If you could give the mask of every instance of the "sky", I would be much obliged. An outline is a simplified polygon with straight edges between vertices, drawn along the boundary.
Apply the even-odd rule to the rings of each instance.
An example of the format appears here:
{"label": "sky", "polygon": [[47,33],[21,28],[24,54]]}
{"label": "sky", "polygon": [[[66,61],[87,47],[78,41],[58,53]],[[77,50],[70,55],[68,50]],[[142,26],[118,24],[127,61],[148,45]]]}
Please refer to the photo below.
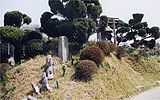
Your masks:
{"label": "sky", "polygon": [[[144,15],[143,21],[147,21],[149,25],[149,27],[155,26],[159,26],[160,28],[160,14],[158,10],[159,9],[160,11],[160,5],[159,7],[160,1],[160,0],[99,0],[102,6],[103,11],[102,14],[102,15],[106,15],[110,17],[117,17],[126,22],[128,22],[128,20],[132,18],[132,14],[135,13],[143,13]],[[48,0],[0,0],[0,26],[3,26],[4,14],[8,11],[19,10],[19,11],[28,15],[32,18],[32,23],[30,24],[40,24],[40,16],[46,11],[50,11],[50,9],[48,5]]]}

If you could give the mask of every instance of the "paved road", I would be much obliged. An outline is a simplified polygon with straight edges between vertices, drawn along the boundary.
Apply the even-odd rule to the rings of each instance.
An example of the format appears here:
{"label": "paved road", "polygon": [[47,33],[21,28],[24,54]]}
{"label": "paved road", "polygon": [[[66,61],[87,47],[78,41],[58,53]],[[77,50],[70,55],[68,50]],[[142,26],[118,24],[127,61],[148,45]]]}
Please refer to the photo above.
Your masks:
{"label": "paved road", "polygon": [[130,99],[128,100],[160,100],[160,87],[156,87],[158,88],[154,88],[139,94],[138,95],[133,97]]}

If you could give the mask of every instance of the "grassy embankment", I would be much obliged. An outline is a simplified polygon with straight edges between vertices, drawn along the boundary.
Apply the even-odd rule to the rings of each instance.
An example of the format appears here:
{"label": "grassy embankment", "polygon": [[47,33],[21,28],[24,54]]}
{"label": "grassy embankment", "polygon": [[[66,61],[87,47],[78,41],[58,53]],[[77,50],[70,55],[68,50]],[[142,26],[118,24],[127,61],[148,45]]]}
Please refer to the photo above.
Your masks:
{"label": "grassy embankment", "polygon": [[[69,64],[66,73],[67,74],[63,77],[61,76],[62,74],[61,66],[58,62],[56,69],[56,75],[54,80],[50,80],[49,82],[53,88],[53,92],[51,93],[47,91],[43,92],[39,95],[36,95],[37,98],[41,100],[48,100],[46,99],[53,100],[63,100],[67,98],[69,98],[72,100],[95,100],[93,99],[100,100],[116,100],[123,99],[136,94],[152,87],[158,86],[157,85],[155,81],[156,81],[160,80],[160,57],[153,56],[147,58],[143,57],[137,60],[134,59],[130,57],[125,57],[121,59],[123,60],[118,60],[112,53],[110,57],[106,57],[102,67],[99,68],[98,72],[95,76],[91,81],[86,83],[84,82],[76,82],[71,80],[71,78],[74,73],[74,67]],[[45,63],[45,57],[43,56],[38,56],[35,58],[25,62],[9,71],[8,73],[9,79],[6,86],[7,90],[11,90],[4,95],[8,97],[13,100],[19,100],[27,96],[28,95],[33,94],[32,92],[32,88],[30,83],[31,81],[35,83],[39,86],[40,86],[39,81],[41,79],[42,73],[44,69]],[[56,85],[55,80],[59,80],[60,85],[60,89],[56,89]],[[57,62],[61,61],[57,58],[55,58]],[[1,95],[4,93],[0,93]]]}

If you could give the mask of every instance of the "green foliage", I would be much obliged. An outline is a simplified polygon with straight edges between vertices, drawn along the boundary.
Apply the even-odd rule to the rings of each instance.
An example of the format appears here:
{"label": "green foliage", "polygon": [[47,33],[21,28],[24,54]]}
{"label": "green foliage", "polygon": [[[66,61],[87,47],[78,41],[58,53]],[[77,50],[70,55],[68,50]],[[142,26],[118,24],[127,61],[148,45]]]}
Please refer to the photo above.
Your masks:
{"label": "green foliage", "polygon": [[23,22],[23,24],[27,23],[25,24],[30,24],[32,20],[31,19],[30,17],[25,14],[20,13],[22,12],[16,11],[9,11],[11,12],[6,12],[4,16],[4,26],[12,26],[20,28]]}
{"label": "green foliage", "polygon": [[104,32],[106,27],[107,27],[108,23],[108,17],[106,16],[100,16],[99,26],[98,31],[100,32]]}
{"label": "green foliage", "polygon": [[118,45],[116,52],[116,56],[119,60],[120,59],[125,56],[126,51],[123,47],[119,46]]}
{"label": "green foliage", "polygon": [[45,32],[46,32],[45,29],[42,28],[45,28],[45,25],[48,20],[53,16],[53,14],[49,12],[44,12],[41,16],[40,21],[42,30]]}
{"label": "green foliage", "polygon": [[58,54],[58,39],[56,38],[54,38],[48,41],[44,44],[44,52],[47,53],[52,52],[54,54]]}
{"label": "green foliage", "polygon": [[27,30],[23,31],[25,32],[25,37],[23,39],[23,44],[26,44],[29,40],[36,39],[42,39],[42,38],[41,34],[35,31]]}
{"label": "green foliage", "polygon": [[123,21],[122,20],[118,20],[117,23],[117,27],[129,27],[129,25]]}
{"label": "green foliage", "polygon": [[138,35],[141,36],[141,37],[146,35],[147,33],[148,32],[144,29],[139,29],[138,31]]}
{"label": "green foliage", "polygon": [[43,52],[43,47],[44,41],[39,39],[34,39],[32,40],[31,40],[26,43],[25,50],[25,55],[27,58],[36,56],[37,55],[44,53]]}
{"label": "green foliage", "polygon": [[72,35],[73,29],[73,22],[65,20],[61,20],[58,26],[58,33],[63,36],[65,36],[70,39],[68,40],[71,41],[70,37],[71,38],[73,38],[73,33]]}
{"label": "green foliage", "polygon": [[156,43],[157,42],[153,39],[152,39],[148,42],[147,46],[151,49],[153,49],[155,47]]}
{"label": "green foliage", "polygon": [[84,18],[85,17],[87,12],[87,8],[84,3],[83,1],[79,0],[71,0],[65,5],[64,12],[65,10],[64,16],[71,20],[75,19],[76,18]]}
{"label": "green foliage", "polygon": [[133,18],[135,22],[136,23],[137,23],[141,22],[144,16],[144,14],[136,13],[134,15],[133,13]]}
{"label": "green foliage", "polygon": [[[81,47],[88,39],[91,34],[96,31],[97,18],[99,17],[102,12],[102,10],[99,0],[61,0],[49,0],[48,2],[52,13],[48,12],[43,13],[41,17],[41,31],[46,33],[48,36],[55,37],[64,36],[68,37],[70,43],[71,42],[73,44]],[[54,15],[55,15],[65,18],[62,20],[56,20],[56,18],[50,18]]]}
{"label": "green foliage", "polygon": [[132,52],[136,51],[136,49],[132,47],[128,48],[127,51],[129,53],[134,53]]}
{"label": "green foliage", "polygon": [[87,10],[87,11],[89,18],[96,20],[95,19],[99,18],[100,14],[102,13],[102,9],[101,5],[88,5]]}
{"label": "green foliage", "polygon": [[96,41],[96,46],[98,46],[103,52],[107,57],[110,53],[111,52],[110,49],[109,43],[105,41],[98,41],[97,43]]}
{"label": "green foliage", "polygon": [[99,48],[95,46],[91,46],[86,48],[85,48],[81,51],[80,55],[80,59],[83,60],[90,60],[95,62],[98,66],[104,61],[104,56],[105,58],[103,51]]}
{"label": "green foliage", "polygon": [[83,60],[81,61],[76,65],[75,72],[75,79],[82,81],[87,81],[91,80],[93,76],[97,71],[97,66],[93,61],[87,60]]}
{"label": "green foliage", "polygon": [[125,37],[128,41],[129,40],[135,39],[135,37],[137,34],[137,32],[128,32]]}
{"label": "green foliage", "polygon": [[29,17],[27,16],[23,18],[23,23],[26,23],[28,26],[32,21],[33,20]]}
{"label": "green foliage", "polygon": [[155,37],[153,38],[158,39],[160,36],[160,31],[159,27],[154,27],[156,26],[152,27],[149,31],[152,37]]}
{"label": "green foliage", "polygon": [[56,14],[61,13],[63,13],[63,3],[59,0],[49,0],[48,3],[51,9],[52,13],[56,15]]}
{"label": "green foliage", "polygon": [[115,32],[120,33],[125,33],[130,31],[130,28],[129,27],[125,27],[123,26],[121,27]]}
{"label": "green foliage", "polygon": [[58,37],[59,36],[58,32],[58,28],[59,20],[57,18],[53,18],[52,20],[52,18],[48,20],[45,25],[44,29],[46,32],[48,36],[53,37]]}
{"label": "green foliage", "polygon": [[18,44],[20,44],[23,39],[24,35],[25,35],[23,31],[22,30],[15,27],[9,26],[3,26],[5,27],[0,27],[0,32],[1,40],[5,42],[8,42],[16,46]]}

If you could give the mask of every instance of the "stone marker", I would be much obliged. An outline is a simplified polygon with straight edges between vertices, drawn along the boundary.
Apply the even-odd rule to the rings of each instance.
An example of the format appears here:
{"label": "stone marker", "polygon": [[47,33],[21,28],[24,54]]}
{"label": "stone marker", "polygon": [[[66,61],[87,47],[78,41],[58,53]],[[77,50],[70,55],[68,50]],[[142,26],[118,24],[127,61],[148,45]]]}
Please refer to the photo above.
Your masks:
{"label": "stone marker", "polygon": [[48,66],[52,65],[52,61],[53,63],[52,58],[50,54],[48,56],[47,54],[46,61],[46,65]]}
{"label": "stone marker", "polygon": [[60,81],[56,80],[56,86],[58,90],[59,88],[59,82]]}
{"label": "stone marker", "polygon": [[62,76],[64,76],[66,72],[66,65],[64,63],[62,66],[62,72],[63,70]]}
{"label": "stone marker", "polygon": [[62,37],[59,37],[58,48],[58,56],[63,60],[61,61],[66,62],[69,54],[68,42],[68,38],[64,36],[60,36]]}
{"label": "stone marker", "polygon": [[46,71],[47,76],[48,80],[50,80],[54,78],[54,68],[52,67],[48,67]]}
{"label": "stone marker", "polygon": [[32,87],[35,93],[36,92],[38,95],[40,92],[40,90],[38,86],[36,86],[32,81],[31,83]]}
{"label": "stone marker", "polygon": [[42,86],[40,90],[41,90],[42,93],[42,90],[46,89],[45,88],[51,92],[52,92],[52,88],[49,86],[48,82],[48,78],[46,77],[46,73],[44,71],[42,78]]}

